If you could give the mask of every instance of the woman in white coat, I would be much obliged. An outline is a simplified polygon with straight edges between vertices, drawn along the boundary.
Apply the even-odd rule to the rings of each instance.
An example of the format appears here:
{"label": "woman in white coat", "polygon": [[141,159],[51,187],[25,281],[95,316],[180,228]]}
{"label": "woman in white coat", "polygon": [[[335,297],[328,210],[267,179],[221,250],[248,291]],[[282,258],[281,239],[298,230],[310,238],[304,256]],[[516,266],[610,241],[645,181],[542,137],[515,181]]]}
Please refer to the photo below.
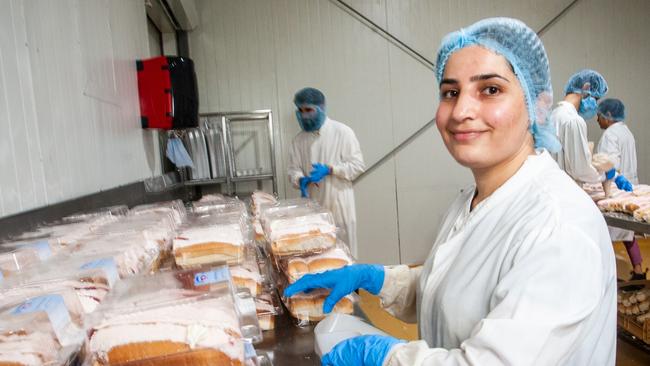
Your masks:
{"label": "woman in white coat", "polygon": [[[638,184],[637,167],[637,157],[634,136],[625,123],[625,106],[620,100],[613,98],[602,100],[598,105],[597,120],[600,127],[604,131],[598,144],[597,152],[608,156],[612,160],[617,171],[629,179],[630,183],[634,185]],[[612,241],[622,241],[626,248],[633,267],[632,280],[639,280],[646,279],[646,275],[642,268],[642,258],[639,246],[633,231],[610,227],[609,230]]]}
{"label": "woman in white coat", "polygon": [[446,36],[439,51],[436,65],[440,91],[440,102],[437,113],[437,127],[450,153],[459,163],[472,171],[476,183],[461,193],[450,208],[423,268],[411,269],[404,265],[388,266],[360,264],[305,277],[286,289],[285,296],[316,288],[332,288],[323,310],[328,312],[341,296],[360,288],[380,296],[384,308],[402,319],[418,321],[421,341],[407,342],[384,336],[362,336],[348,339],[335,346],[321,361],[329,365],[614,365],[616,332],[616,285],[614,256],[604,220],[589,198],[557,165],[546,150],[556,151],[559,147],[553,127],[547,121],[552,103],[549,65],[545,51],[536,33],[518,20],[493,17]]}

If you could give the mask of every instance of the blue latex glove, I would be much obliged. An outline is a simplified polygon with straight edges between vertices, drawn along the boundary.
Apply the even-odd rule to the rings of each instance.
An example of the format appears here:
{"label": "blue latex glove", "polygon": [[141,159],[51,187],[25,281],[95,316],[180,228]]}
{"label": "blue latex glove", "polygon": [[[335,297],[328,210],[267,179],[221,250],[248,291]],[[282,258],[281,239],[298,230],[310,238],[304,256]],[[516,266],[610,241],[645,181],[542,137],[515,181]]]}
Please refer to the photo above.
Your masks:
{"label": "blue latex glove", "polygon": [[300,189],[301,193],[301,197],[306,198],[308,198],[308,187],[311,182],[312,182],[311,177],[301,177],[299,181]]}
{"label": "blue latex glove", "polygon": [[618,188],[618,189],[630,192],[633,191],[633,187],[631,183],[622,175],[620,175],[616,177],[615,182]]}
{"label": "blue latex glove", "polygon": [[375,335],[365,335],[348,339],[339,343],[328,353],[323,356],[321,360],[323,365],[342,366],[348,365],[353,366],[381,366],[391,349],[396,345],[406,341],[387,336]]}
{"label": "blue latex glove", "polygon": [[330,174],[330,170],[328,166],[324,164],[320,163],[315,163],[317,164],[312,164],[313,169],[310,174],[311,177],[313,182],[316,183],[320,182],[324,177]]}
{"label": "blue latex glove", "polygon": [[323,312],[327,313],[331,312],[335,305],[342,298],[358,289],[364,289],[375,295],[379,294],[384,282],[385,273],[383,265],[359,264],[350,265],[334,270],[326,271],[322,273],[305,275],[293,284],[286,288],[284,292],[284,297],[290,297],[297,293],[308,291],[319,288],[333,289],[323,304]]}
{"label": "blue latex glove", "polygon": [[609,180],[613,179],[614,178],[616,174],[616,170],[614,169],[612,169],[606,172],[606,179]]}

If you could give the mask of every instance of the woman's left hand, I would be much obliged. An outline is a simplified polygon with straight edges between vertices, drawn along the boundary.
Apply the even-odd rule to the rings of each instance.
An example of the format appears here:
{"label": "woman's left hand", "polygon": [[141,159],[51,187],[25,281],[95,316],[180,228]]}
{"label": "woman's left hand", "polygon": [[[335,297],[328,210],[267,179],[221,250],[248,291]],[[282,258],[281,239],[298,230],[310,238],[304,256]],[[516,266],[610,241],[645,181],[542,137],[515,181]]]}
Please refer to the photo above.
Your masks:
{"label": "woman's left hand", "polygon": [[321,360],[323,366],[382,366],[387,355],[394,346],[406,342],[389,336],[373,335],[365,335],[348,339],[339,343],[328,353],[323,356]]}

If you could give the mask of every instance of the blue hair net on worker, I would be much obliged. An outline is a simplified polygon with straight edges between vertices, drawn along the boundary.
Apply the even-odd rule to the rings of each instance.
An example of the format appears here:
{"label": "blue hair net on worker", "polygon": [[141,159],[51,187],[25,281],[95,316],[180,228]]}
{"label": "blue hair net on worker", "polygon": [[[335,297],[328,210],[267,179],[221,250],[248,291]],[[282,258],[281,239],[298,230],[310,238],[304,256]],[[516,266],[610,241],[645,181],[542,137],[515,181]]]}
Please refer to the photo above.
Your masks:
{"label": "blue hair net on worker", "polygon": [[297,92],[294,97],[294,103],[296,108],[307,107],[313,108],[315,112],[301,112],[300,110],[296,110],[296,117],[301,127],[304,131],[311,132],[319,130],[322,126],[326,119],[325,104],[325,97],[323,93],[317,89],[309,87],[306,87]]}
{"label": "blue hair net on worker", "polygon": [[594,70],[584,69],[571,76],[565,87],[565,94],[576,93],[583,95],[578,109],[578,114],[586,120],[594,117],[597,111],[597,99],[601,98],[608,92],[608,86],[603,76]]}
{"label": "blue hair net on worker", "polygon": [[469,46],[478,45],[486,48],[506,58],[512,67],[524,92],[530,123],[530,130],[534,138],[536,148],[544,148],[551,152],[557,152],[562,148],[557,138],[555,127],[550,120],[553,98],[548,57],[541,41],[535,32],[519,20],[501,17],[484,19],[458,31],[448,34],[443,40],[437,56],[436,69],[436,76],[439,83],[442,79],[447,61],[454,52]]}
{"label": "blue hair net on worker", "polygon": [[[607,94],[608,88],[607,82],[601,74],[596,71],[588,69],[584,69],[571,76],[566,85],[564,90],[565,94],[576,93],[581,94],[586,92],[590,95],[598,99],[603,97]],[[589,83],[588,89],[582,89],[586,83]]]}
{"label": "blue hair net on worker", "polygon": [[608,98],[600,102],[598,106],[598,114],[603,117],[607,119],[615,122],[624,121],[626,117],[625,114],[625,107],[623,103],[618,99],[612,98]]}
{"label": "blue hair net on worker", "polygon": [[298,108],[302,105],[315,105],[325,108],[325,97],[323,93],[319,90],[311,87],[307,87],[300,90],[295,94],[294,99],[294,103]]}

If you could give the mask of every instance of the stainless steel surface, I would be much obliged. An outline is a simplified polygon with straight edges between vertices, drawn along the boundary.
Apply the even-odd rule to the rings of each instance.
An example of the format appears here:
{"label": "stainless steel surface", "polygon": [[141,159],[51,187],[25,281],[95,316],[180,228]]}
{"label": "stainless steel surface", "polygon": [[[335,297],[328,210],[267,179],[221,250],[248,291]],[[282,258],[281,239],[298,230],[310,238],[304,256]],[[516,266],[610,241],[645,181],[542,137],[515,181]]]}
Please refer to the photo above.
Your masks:
{"label": "stainless steel surface", "polygon": [[636,220],[631,216],[626,214],[620,213],[611,213],[603,213],[605,220],[609,226],[611,226],[629,230],[631,230],[637,233],[650,234],[650,224]]}
{"label": "stainless steel surface", "polygon": [[201,116],[202,121],[201,125],[206,135],[206,139],[208,146],[208,151],[211,176],[214,179],[223,178],[227,178],[226,157],[223,129],[223,117]]}
{"label": "stainless steel surface", "polygon": [[227,183],[225,178],[219,178],[217,179],[210,179],[192,180],[186,181],[185,180],[184,185],[188,186],[207,185],[211,185]]}
{"label": "stainless steel surface", "polygon": [[[277,193],[277,178],[272,110],[257,110],[250,111],[210,113],[200,114],[201,126],[207,146],[206,151],[208,176],[203,175],[203,164],[197,164],[199,171],[192,170],[190,179],[185,185],[224,184],[226,188],[224,193],[229,194],[237,193],[235,183],[257,181],[259,190],[263,180],[272,180],[273,193]],[[248,138],[241,141],[234,141],[232,124],[243,125],[248,122],[252,123],[244,128],[244,133],[249,133]],[[242,161],[248,164],[252,162],[253,166],[238,166],[238,160],[239,154],[249,154]],[[187,145],[188,151],[192,148],[189,141]],[[234,146],[237,142],[241,146]]]}
{"label": "stainless steel surface", "polygon": [[[276,326],[274,330],[267,331],[263,332],[263,341],[255,345],[255,349],[259,352],[264,352],[272,361],[274,366],[302,366],[321,365],[320,359],[316,354],[314,350],[314,330],[315,324],[304,327],[300,327],[296,326],[293,319],[288,315],[288,311],[285,309],[284,313],[276,318]],[[354,314],[365,319],[365,315],[358,305],[359,304],[355,304]]]}
{"label": "stainless steel surface", "polygon": [[207,147],[204,132],[199,128],[191,128],[182,131],[181,133],[184,144],[192,160],[194,167],[190,169],[189,179],[193,180],[202,179],[210,179],[210,171],[208,157]]}

